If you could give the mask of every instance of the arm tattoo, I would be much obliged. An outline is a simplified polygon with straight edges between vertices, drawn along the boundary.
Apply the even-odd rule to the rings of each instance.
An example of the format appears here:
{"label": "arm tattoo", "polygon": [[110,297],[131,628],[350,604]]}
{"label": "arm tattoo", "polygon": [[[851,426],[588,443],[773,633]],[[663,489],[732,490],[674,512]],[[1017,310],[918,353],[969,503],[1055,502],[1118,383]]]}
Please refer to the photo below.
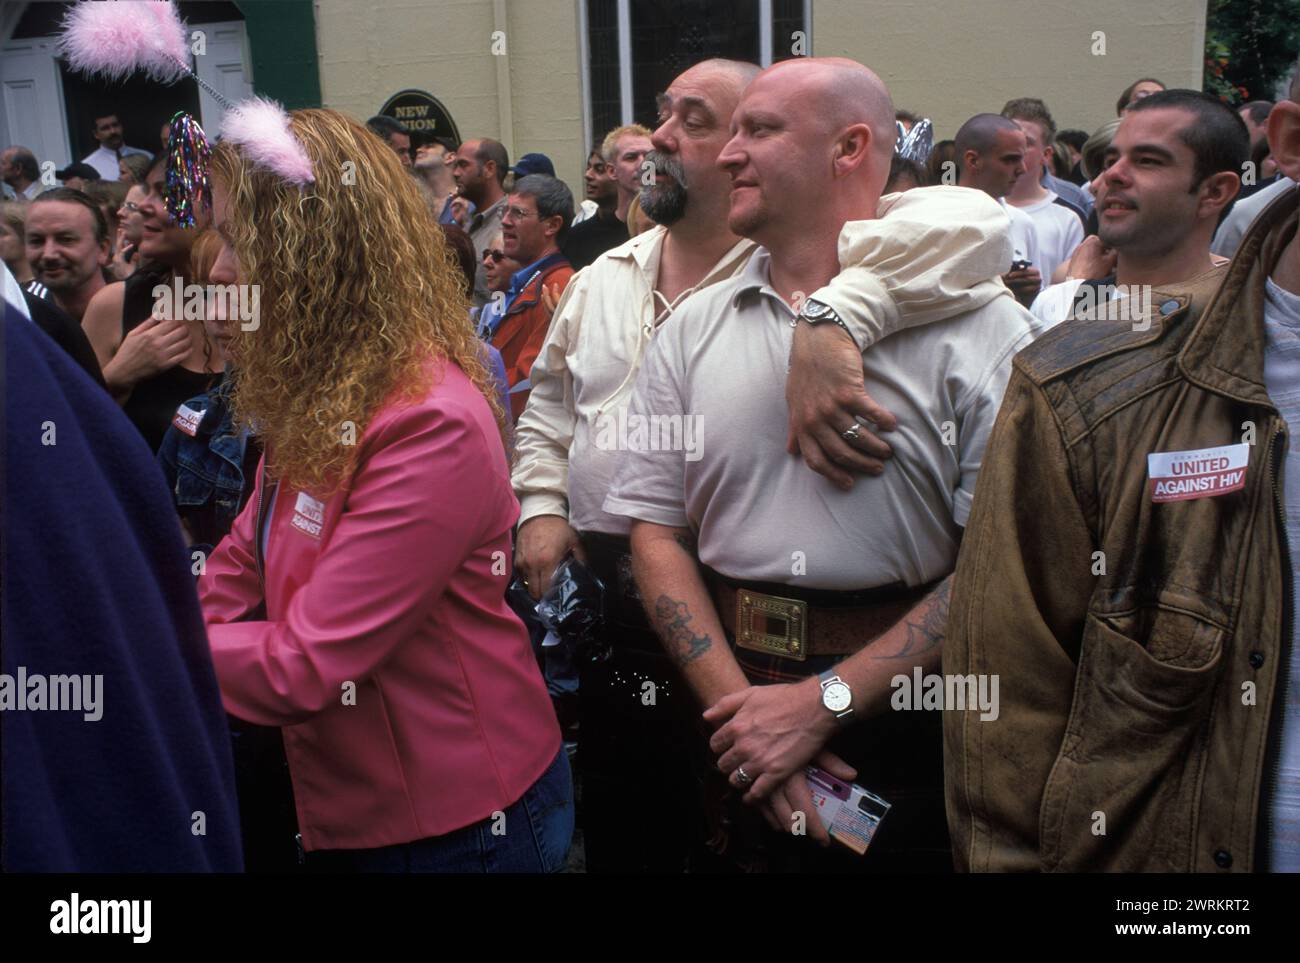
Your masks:
{"label": "arm tattoo", "polygon": [[666,595],[661,595],[655,605],[654,614],[657,629],[670,655],[678,666],[684,666],[694,661],[710,650],[712,643],[707,635],[699,636],[687,625],[693,618],[686,603],[675,600]]}
{"label": "arm tattoo", "polygon": [[903,624],[906,631],[906,640],[899,652],[876,657],[890,659],[915,657],[939,646],[943,640],[949,613],[949,597],[952,578],[948,576],[927,598],[927,603],[919,616],[905,618]]}

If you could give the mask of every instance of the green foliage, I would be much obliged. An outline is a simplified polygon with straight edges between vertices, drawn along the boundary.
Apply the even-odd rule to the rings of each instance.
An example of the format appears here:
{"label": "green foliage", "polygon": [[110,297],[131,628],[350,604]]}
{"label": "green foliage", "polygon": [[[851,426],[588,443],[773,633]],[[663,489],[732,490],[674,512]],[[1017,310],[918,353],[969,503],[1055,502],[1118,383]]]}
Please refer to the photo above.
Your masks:
{"label": "green foliage", "polygon": [[1234,105],[1257,99],[1273,100],[1277,83],[1288,76],[1300,53],[1300,0],[1208,0],[1205,48],[1204,90]]}

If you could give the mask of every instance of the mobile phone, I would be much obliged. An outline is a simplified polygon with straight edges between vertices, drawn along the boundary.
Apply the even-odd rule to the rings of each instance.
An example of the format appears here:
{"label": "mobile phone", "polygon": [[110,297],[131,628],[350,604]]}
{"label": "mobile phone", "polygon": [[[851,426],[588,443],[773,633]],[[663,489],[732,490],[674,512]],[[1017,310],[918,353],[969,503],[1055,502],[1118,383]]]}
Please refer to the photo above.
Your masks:
{"label": "mobile phone", "polygon": [[831,838],[839,842],[859,855],[865,854],[882,820],[892,805],[858,784],[840,779],[815,766],[807,766],[805,772],[816,810]]}
{"label": "mobile phone", "polygon": [[1027,269],[1032,266],[1032,262],[1024,259],[1019,259],[1012,262],[1011,267],[1011,271],[1019,271]]}

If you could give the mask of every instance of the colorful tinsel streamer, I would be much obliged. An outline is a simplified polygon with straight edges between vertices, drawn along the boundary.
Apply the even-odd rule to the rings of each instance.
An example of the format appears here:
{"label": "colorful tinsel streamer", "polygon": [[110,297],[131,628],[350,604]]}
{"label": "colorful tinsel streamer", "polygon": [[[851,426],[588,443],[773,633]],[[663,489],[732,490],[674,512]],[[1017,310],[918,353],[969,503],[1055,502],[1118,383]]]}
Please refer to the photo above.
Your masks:
{"label": "colorful tinsel streamer", "polygon": [[194,227],[197,209],[211,212],[211,194],[209,169],[210,149],[204,131],[192,116],[184,112],[176,112],[171,121],[168,142],[168,155],[166,167],[166,206],[171,219],[179,226],[187,228]]}

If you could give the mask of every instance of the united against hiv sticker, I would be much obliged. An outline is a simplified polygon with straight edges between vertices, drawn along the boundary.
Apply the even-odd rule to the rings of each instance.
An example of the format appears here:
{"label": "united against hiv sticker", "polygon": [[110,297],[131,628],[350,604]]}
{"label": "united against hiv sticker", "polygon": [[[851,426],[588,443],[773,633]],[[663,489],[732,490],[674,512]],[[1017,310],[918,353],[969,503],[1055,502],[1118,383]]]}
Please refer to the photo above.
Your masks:
{"label": "united against hiv sticker", "polygon": [[190,437],[194,437],[205,413],[204,411],[195,411],[182,403],[175,413],[172,421],[173,425]]}
{"label": "united against hiv sticker", "polygon": [[1244,443],[1208,449],[1148,454],[1148,470],[1151,483],[1152,502],[1166,502],[1216,496],[1241,489],[1244,485],[1250,445]]}

